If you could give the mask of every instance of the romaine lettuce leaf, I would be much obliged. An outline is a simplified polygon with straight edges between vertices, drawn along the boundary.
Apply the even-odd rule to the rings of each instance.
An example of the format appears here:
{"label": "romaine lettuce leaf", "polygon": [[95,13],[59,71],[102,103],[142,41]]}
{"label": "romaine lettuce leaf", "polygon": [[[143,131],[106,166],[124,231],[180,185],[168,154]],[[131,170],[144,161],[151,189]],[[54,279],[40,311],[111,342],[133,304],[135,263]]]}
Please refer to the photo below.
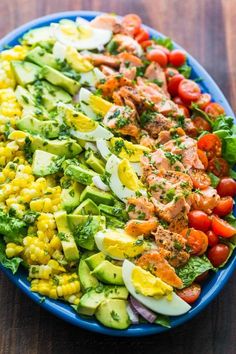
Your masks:
{"label": "romaine lettuce leaf", "polygon": [[20,264],[23,260],[19,257],[15,257],[10,259],[7,258],[5,252],[5,246],[3,242],[4,241],[0,241],[0,263],[6,268],[10,269],[14,275],[16,273],[18,269]]}

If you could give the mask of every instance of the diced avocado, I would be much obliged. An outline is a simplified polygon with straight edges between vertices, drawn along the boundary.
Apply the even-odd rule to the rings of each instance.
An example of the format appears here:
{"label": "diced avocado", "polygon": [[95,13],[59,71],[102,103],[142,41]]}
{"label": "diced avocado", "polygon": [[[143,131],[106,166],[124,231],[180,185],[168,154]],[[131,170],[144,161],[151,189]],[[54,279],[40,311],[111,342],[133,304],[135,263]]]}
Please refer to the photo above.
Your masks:
{"label": "diced avocado", "polygon": [[85,259],[87,265],[89,266],[90,270],[93,270],[101,263],[106,259],[106,257],[102,252],[98,252],[100,253],[97,253]]}
{"label": "diced avocado", "polygon": [[23,44],[32,45],[39,44],[46,41],[49,43],[53,43],[55,40],[53,37],[53,28],[49,26],[45,26],[39,28],[33,29],[29,31],[23,36],[22,41]]}
{"label": "diced avocado", "polygon": [[67,215],[65,211],[59,211],[54,214],[57,227],[59,233],[58,234],[62,244],[62,246],[66,260],[70,262],[73,261],[77,261],[79,258],[79,251],[76,244],[73,236],[69,229],[67,219]]}
{"label": "diced avocado", "polygon": [[59,169],[58,163],[58,156],[41,150],[36,150],[33,155],[32,170],[33,174],[37,176],[44,176],[56,173]]}
{"label": "diced avocado", "polygon": [[100,224],[100,230],[103,230],[106,226],[105,222],[105,218],[104,216],[96,215],[84,215],[72,214],[68,214],[68,222],[70,227],[72,231],[78,226],[84,224],[88,219],[93,220],[94,220]]}
{"label": "diced avocado", "polygon": [[72,101],[72,98],[68,92],[57,86],[55,86],[44,80],[40,80],[42,81],[37,81],[32,85],[28,85],[27,87],[31,93],[37,100],[37,101],[41,101],[48,111],[50,111],[57,107],[58,102],[69,103]]}
{"label": "diced avocado", "polygon": [[59,156],[65,156],[65,158],[74,157],[80,153],[82,149],[81,148],[79,144],[74,140],[69,138],[64,140],[55,139],[53,140],[44,139],[39,136],[32,136],[31,139],[31,147],[32,151],[38,149],[42,150],[55,154]]}
{"label": "diced avocado", "polygon": [[107,298],[116,299],[121,299],[125,300],[128,296],[128,292],[126,288],[124,287],[119,286],[115,286],[99,285],[96,289],[92,289],[87,292],[81,297],[80,302],[77,309],[78,313],[91,316],[93,315],[98,307],[101,303],[103,301]]}
{"label": "diced avocado", "polygon": [[17,83],[23,86],[24,86],[37,80],[39,76],[40,71],[40,67],[39,66],[29,62],[25,61],[11,61],[11,66],[15,76]]}
{"label": "diced avocado", "polygon": [[83,200],[90,199],[94,201],[97,205],[102,203],[103,204],[109,205],[113,205],[115,201],[115,198],[108,192],[102,191],[95,187],[88,185],[84,190],[81,195],[80,199],[81,203]]}
{"label": "diced avocado", "polygon": [[47,52],[46,50],[39,46],[36,46],[35,48],[28,52],[26,56],[26,60],[28,60],[40,66],[42,66],[47,65],[56,69],[58,68],[58,63],[53,54]]}
{"label": "diced avocado", "polygon": [[115,217],[112,217],[112,216],[101,211],[101,215],[105,216],[106,220],[106,227],[110,229],[112,229],[123,228],[125,224],[124,222],[120,220]]}
{"label": "diced avocado", "polygon": [[84,259],[83,260],[81,259],[79,264],[78,271],[80,282],[82,286],[83,290],[85,290],[88,288],[93,288],[98,286],[99,284],[98,280],[92,275],[90,274],[90,270]]}
{"label": "diced avocado", "polygon": [[83,189],[83,186],[76,182],[65,176],[61,179],[62,192],[61,195],[62,204],[62,208],[68,212],[72,211],[79,205],[80,201],[80,195]]}
{"label": "diced avocado", "polygon": [[99,215],[100,213],[98,208],[96,204],[90,199],[86,199],[74,210],[73,214],[78,215],[76,214],[85,215]]}
{"label": "diced avocado", "polygon": [[105,299],[99,306],[96,311],[95,314],[96,319],[100,322],[107,327],[117,329],[124,329],[128,328],[131,322],[130,321],[127,311],[127,301],[119,299]]}
{"label": "diced avocado", "polygon": [[91,167],[94,171],[100,174],[104,174],[105,170],[105,163],[101,160],[95,156],[95,154],[91,151],[90,150],[87,154],[86,153],[87,157],[85,161],[86,161],[87,165]]}
{"label": "diced avocado", "polygon": [[43,121],[33,117],[33,116],[28,115],[18,121],[16,124],[19,129],[33,134],[38,134],[46,138],[55,138],[59,136],[60,131],[60,127],[58,121],[54,120],[47,120]]}
{"label": "diced avocado", "polygon": [[99,264],[92,272],[91,274],[95,275],[99,280],[107,284],[122,285],[124,284],[122,274],[122,267],[118,266],[117,266],[106,260],[105,260]]}
{"label": "diced avocado", "polygon": [[64,170],[64,174],[70,176],[75,180],[82,184],[88,185],[92,184],[92,178],[98,174],[93,171],[82,167],[82,165],[77,165],[69,164]]}
{"label": "diced avocado", "polygon": [[72,95],[75,95],[78,91],[80,87],[79,83],[72,79],[66,76],[57,70],[50,67],[51,66],[44,65],[46,66],[43,66],[40,73],[42,77],[43,77],[48,81],[54,85],[61,87],[67,91]]}
{"label": "diced avocado", "polygon": [[98,207],[100,211],[101,212],[102,212],[118,219],[122,221],[127,221],[128,219],[127,213],[125,209],[125,205],[123,203],[119,202],[116,201],[114,206],[107,205],[103,204],[100,204]]}
{"label": "diced avocado", "polygon": [[36,102],[35,101],[33,97],[29,91],[22,87],[23,86],[18,85],[15,91],[15,93],[17,100],[20,104],[20,105],[24,107],[27,106],[34,106]]}

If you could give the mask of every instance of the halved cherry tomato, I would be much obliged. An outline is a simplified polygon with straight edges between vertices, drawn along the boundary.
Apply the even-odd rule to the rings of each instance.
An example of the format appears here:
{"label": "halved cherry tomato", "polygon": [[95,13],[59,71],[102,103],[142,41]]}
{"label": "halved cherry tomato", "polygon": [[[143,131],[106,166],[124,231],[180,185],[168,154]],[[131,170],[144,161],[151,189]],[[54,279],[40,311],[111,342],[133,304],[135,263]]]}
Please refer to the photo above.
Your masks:
{"label": "halved cherry tomato", "polygon": [[217,236],[212,230],[208,230],[210,231],[206,231],[208,232],[206,233],[208,238],[208,246],[211,247],[212,247],[219,243],[219,236]]}
{"label": "halved cherry tomato", "polygon": [[202,93],[199,98],[196,102],[196,103],[200,109],[204,110],[206,106],[210,103],[211,99],[211,95],[207,93]]}
{"label": "halved cherry tomato", "polygon": [[179,290],[176,291],[177,295],[183,299],[186,302],[190,304],[194,303],[199,297],[201,292],[201,286],[198,284],[194,283],[190,285],[190,286],[183,289]]}
{"label": "halved cherry tomato", "polygon": [[202,283],[202,282],[206,280],[209,274],[209,271],[205,271],[205,272],[195,278],[195,281],[198,282]]}
{"label": "halved cherry tomato", "polygon": [[229,196],[234,197],[236,194],[236,180],[235,182],[232,178],[226,177],[221,179],[217,187],[217,191],[220,196],[222,197]]}
{"label": "halved cherry tomato", "polygon": [[214,267],[218,267],[222,265],[227,259],[229,255],[230,251],[229,247],[226,245],[221,243],[220,245],[220,243],[209,249],[208,254],[208,258]]}
{"label": "halved cherry tomato", "polygon": [[183,101],[187,103],[191,103],[193,101],[197,101],[199,98],[201,93],[200,88],[197,83],[194,82],[194,81],[187,79],[185,79],[181,81],[178,87],[178,92],[179,96],[183,99]]}
{"label": "halved cherry tomato", "polygon": [[214,120],[216,118],[220,115],[225,113],[225,111],[223,107],[218,103],[214,102],[210,102],[205,108],[206,109],[204,109],[207,114]]}
{"label": "halved cherry tomato", "polygon": [[149,39],[149,40],[142,41],[141,43],[140,43],[143,49],[146,50],[146,48],[151,47],[154,43],[154,41]]}
{"label": "halved cherry tomato", "polygon": [[148,51],[147,56],[146,54],[148,60],[151,61],[157,62],[160,66],[165,67],[167,65],[168,61],[167,55],[162,50],[157,48],[158,49],[150,49],[152,50]]}
{"label": "halved cherry tomato", "polygon": [[208,170],[213,173],[218,177],[223,177],[228,175],[229,171],[229,166],[227,162],[227,161],[220,157],[215,157],[211,159],[208,164]]}
{"label": "halved cherry tomato", "polygon": [[191,117],[190,116],[190,113],[188,108],[185,106],[181,104],[178,104],[178,106],[180,109],[181,110],[182,110],[183,115],[187,118]]}
{"label": "halved cherry tomato", "polygon": [[213,215],[212,218],[212,229],[215,234],[225,238],[229,238],[235,235],[236,233],[236,229],[227,222],[224,220],[215,215]]}
{"label": "halved cherry tomato", "polygon": [[185,228],[181,233],[181,235],[185,237],[187,240],[187,244],[190,248],[190,253],[196,255],[202,255],[207,250],[208,244],[208,240],[207,235],[203,232],[199,230],[197,230],[193,228]]}
{"label": "halved cherry tomato", "polygon": [[204,171],[200,170],[193,170],[190,172],[189,173],[193,183],[193,187],[196,189],[201,189],[201,190],[205,189],[211,185],[211,181],[210,178]]}
{"label": "halved cherry tomato", "polygon": [[213,213],[221,217],[228,215],[231,212],[233,208],[233,198],[229,196],[228,197],[224,197],[220,199],[217,203],[216,207],[214,208]]}
{"label": "halved cherry tomato", "polygon": [[198,156],[201,161],[203,165],[205,170],[207,169],[208,165],[208,159],[205,151],[198,149],[197,150]]}
{"label": "halved cherry tomato", "polygon": [[142,23],[142,21],[140,17],[138,15],[134,14],[129,14],[125,16],[124,16],[122,20],[122,24],[132,35],[136,35],[139,30]]}
{"label": "halved cherry tomato", "polygon": [[142,28],[140,28],[135,36],[135,40],[139,43],[141,44],[143,42],[148,40],[149,38],[149,33],[146,29]]}
{"label": "halved cherry tomato", "polygon": [[181,98],[178,96],[177,96],[173,98],[173,100],[176,104],[185,105]]}
{"label": "halved cherry tomato", "polygon": [[184,76],[181,74],[177,74],[171,78],[170,79],[168,83],[168,90],[172,97],[177,96],[178,94],[178,89],[180,82],[182,82],[184,80]]}
{"label": "halved cherry tomato", "polygon": [[199,116],[197,116],[193,118],[192,121],[197,129],[198,129],[199,132],[204,131],[211,131],[211,127],[210,123],[206,121],[203,117]]}
{"label": "halved cherry tomato", "polygon": [[210,159],[216,156],[221,156],[222,146],[221,140],[220,139],[217,135],[209,133],[210,134],[206,134],[199,139],[197,144],[199,149],[203,150],[207,152],[208,159]]}
{"label": "halved cherry tomato", "polygon": [[188,216],[189,226],[195,229],[206,232],[207,231],[210,229],[211,225],[211,220],[208,215],[204,212],[199,210],[193,210],[188,213]]}
{"label": "halved cherry tomato", "polygon": [[185,64],[186,60],[186,53],[184,51],[177,49],[175,49],[171,51],[169,56],[169,60],[172,65],[176,67],[179,67]]}
{"label": "halved cherry tomato", "polygon": [[167,81],[174,76],[178,74],[179,74],[179,73],[177,69],[171,67],[167,67],[165,70],[165,73]]}

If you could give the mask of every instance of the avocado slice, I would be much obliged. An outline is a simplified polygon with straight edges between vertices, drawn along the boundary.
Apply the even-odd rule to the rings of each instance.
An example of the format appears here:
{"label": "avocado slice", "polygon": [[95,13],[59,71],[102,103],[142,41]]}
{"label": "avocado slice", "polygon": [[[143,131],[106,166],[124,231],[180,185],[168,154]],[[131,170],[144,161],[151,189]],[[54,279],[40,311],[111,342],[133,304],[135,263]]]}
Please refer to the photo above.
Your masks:
{"label": "avocado slice", "polygon": [[99,204],[114,205],[115,199],[109,192],[102,191],[95,187],[88,185],[84,190],[81,195],[80,200],[81,202],[87,199],[90,199],[98,205]]}
{"label": "avocado slice", "polygon": [[107,284],[121,285],[125,284],[124,283],[122,275],[122,267],[118,266],[117,266],[106,260],[104,260],[90,273],[94,275],[99,279],[97,280],[99,280]]}
{"label": "avocado slice", "polygon": [[80,87],[80,84],[74,80],[66,76],[57,70],[47,65],[43,66],[40,73],[42,77],[43,77],[48,81],[54,85],[61,87],[67,91],[72,95],[75,95],[78,91]]}
{"label": "avocado slice", "polygon": [[79,258],[79,251],[76,244],[73,236],[68,226],[67,217],[67,215],[65,211],[59,211],[55,213],[54,214],[56,223],[58,231],[58,235],[61,241],[62,245],[62,246],[66,260],[70,262],[73,261],[77,261]]}
{"label": "avocado slice", "polygon": [[127,306],[128,302],[124,300],[118,299],[105,299],[99,306],[96,311],[95,314],[96,319],[100,322],[107,327],[117,329],[124,329],[128,328],[131,323],[127,312]]}
{"label": "avocado slice", "polygon": [[31,139],[31,147],[32,151],[38,149],[55,154],[59,156],[65,156],[65,158],[74,157],[80,153],[82,149],[78,143],[74,140],[69,138],[68,139],[60,140],[58,139],[50,140],[42,138],[39,136],[32,136]]}
{"label": "avocado slice", "polygon": [[98,174],[89,169],[84,168],[80,163],[80,165],[76,165],[70,164],[64,169],[64,174],[69,176],[78,182],[82,184],[89,185],[93,183],[92,178]]}
{"label": "avocado slice", "polygon": [[93,270],[101,263],[106,259],[106,256],[101,252],[94,254],[85,259],[86,264],[89,266],[90,270]]}
{"label": "avocado slice", "polygon": [[65,176],[61,179],[62,192],[61,195],[62,204],[62,208],[68,212],[72,211],[79,205],[80,201],[80,196],[83,189],[83,186],[76,182],[71,180],[69,177]]}
{"label": "avocado slice", "polygon": [[43,121],[29,115],[28,115],[23,118],[19,120],[16,124],[18,129],[34,134],[38,134],[46,138],[55,138],[59,136],[60,131],[60,127],[58,121],[54,120],[47,120]]}
{"label": "avocado slice", "polygon": [[78,271],[80,282],[82,286],[83,290],[85,290],[89,288],[94,288],[98,286],[99,284],[98,280],[94,276],[90,274],[90,270],[84,259],[83,260],[81,259],[79,264]]}
{"label": "avocado slice", "polygon": [[124,300],[128,298],[128,292],[126,288],[122,286],[115,286],[99,285],[97,288],[89,290],[81,297],[80,302],[77,309],[78,313],[90,316],[92,316],[95,312],[98,307],[101,303],[103,301],[107,298],[115,298],[122,299]]}
{"label": "avocado slice", "polygon": [[44,176],[56,173],[59,169],[59,167],[57,163],[58,160],[58,156],[41,150],[35,150],[34,155],[33,153],[32,170],[33,174],[37,176]]}
{"label": "avocado slice", "polygon": [[53,31],[52,27],[48,26],[45,26],[38,28],[27,31],[24,35],[22,39],[22,43],[27,45],[31,45],[40,44],[43,42],[53,43],[55,40],[53,36]]}
{"label": "avocado slice", "polygon": [[100,213],[98,208],[96,204],[90,199],[86,199],[74,210],[73,214],[78,215],[76,214],[83,215],[99,215]]}
{"label": "avocado slice", "polygon": [[24,86],[37,80],[39,76],[40,71],[40,67],[39,66],[29,62],[25,61],[11,61],[11,66],[15,76],[17,83],[23,86]]}
{"label": "avocado slice", "polygon": [[53,54],[49,53],[43,48],[39,46],[36,46],[35,48],[28,52],[26,56],[26,60],[28,60],[40,66],[42,66],[47,65],[56,69],[58,68],[58,63]]}
{"label": "avocado slice", "polygon": [[98,207],[101,213],[104,213],[116,218],[122,221],[127,221],[128,219],[128,215],[125,209],[125,207],[124,203],[116,201],[114,206],[112,206],[104,204],[99,204],[99,206]]}
{"label": "avocado slice", "polygon": [[106,220],[106,227],[110,229],[124,228],[125,223],[117,218],[105,213],[102,211],[101,210],[101,215],[105,216]]}
{"label": "avocado slice", "polygon": [[73,100],[70,94],[61,88],[57,86],[53,85],[48,82],[44,80],[39,80],[41,81],[37,81],[32,85],[28,85],[27,87],[31,94],[38,99],[42,101],[45,107],[48,111],[50,111],[56,108],[58,103],[61,102],[65,103],[69,103]]}
{"label": "avocado slice", "polygon": [[93,169],[96,172],[100,174],[104,174],[105,170],[105,163],[103,161],[96,157],[93,151],[88,151],[90,152],[86,153],[87,157],[85,161],[87,165]]}

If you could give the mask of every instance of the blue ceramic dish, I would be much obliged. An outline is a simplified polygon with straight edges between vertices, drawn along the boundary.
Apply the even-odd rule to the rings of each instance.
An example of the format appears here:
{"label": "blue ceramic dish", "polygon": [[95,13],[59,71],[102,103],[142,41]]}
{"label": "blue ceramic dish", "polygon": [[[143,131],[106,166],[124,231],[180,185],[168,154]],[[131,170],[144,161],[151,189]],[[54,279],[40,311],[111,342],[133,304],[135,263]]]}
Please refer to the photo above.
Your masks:
{"label": "blue ceramic dish", "polygon": [[[40,303],[41,296],[36,293],[31,292],[26,273],[22,268],[15,275],[0,265],[1,270],[9,277],[12,282],[22,290],[33,300],[45,309],[49,311],[58,317],[72,324],[88,330],[108,335],[119,336],[144,336],[163,332],[169,329],[156,325],[147,324],[133,325],[125,330],[115,330],[107,328],[98,323],[95,318],[82,318],[68,305],[60,301],[51,300],[47,298],[44,302]],[[177,317],[172,317],[171,326],[173,328],[186,322],[195,316],[207,306],[217,295],[221,291],[236,267],[236,254],[234,252],[226,266],[211,276],[204,285],[200,298],[198,300],[187,314]],[[11,32],[0,41],[0,52],[7,45],[12,46],[17,44],[20,37],[30,29],[48,25],[52,22],[57,22],[63,18],[75,20],[78,15],[88,20],[91,20],[100,13],[96,12],[84,11],[74,11],[72,12],[63,12],[50,15],[34,20],[26,24]],[[202,67],[192,56],[188,54],[188,63],[192,68],[192,78],[200,77],[202,80],[200,84],[203,92],[209,92],[214,100],[220,103],[224,108],[227,114],[234,117],[234,114],[229,104],[220,89],[206,71]],[[161,37],[165,36],[147,26],[146,27],[152,36]],[[177,44],[175,48],[180,48]]]}

